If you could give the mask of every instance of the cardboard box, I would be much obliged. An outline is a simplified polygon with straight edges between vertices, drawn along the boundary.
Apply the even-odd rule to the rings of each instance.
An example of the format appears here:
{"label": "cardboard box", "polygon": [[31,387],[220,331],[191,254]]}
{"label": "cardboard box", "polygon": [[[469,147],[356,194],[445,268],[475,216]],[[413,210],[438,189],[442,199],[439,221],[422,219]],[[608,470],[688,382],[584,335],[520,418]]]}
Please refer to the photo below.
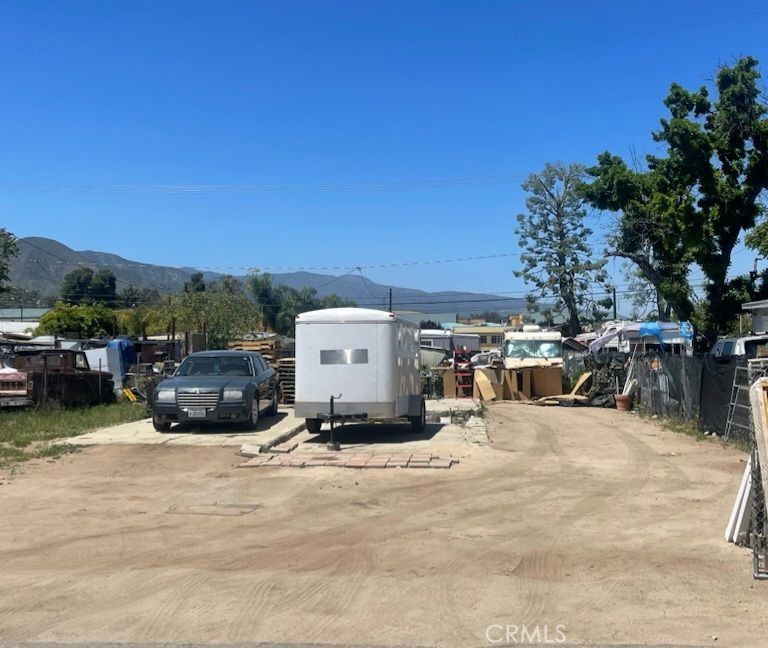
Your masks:
{"label": "cardboard box", "polygon": [[444,370],[443,371],[443,398],[456,398],[456,383],[455,372],[449,368]]}
{"label": "cardboard box", "polygon": [[531,388],[533,397],[543,397],[559,395],[563,394],[562,381],[562,367],[557,366],[555,367],[538,367],[530,369],[531,375]]}
{"label": "cardboard box", "polygon": [[507,369],[502,371],[502,398],[508,400],[522,400],[531,398],[531,369]]}

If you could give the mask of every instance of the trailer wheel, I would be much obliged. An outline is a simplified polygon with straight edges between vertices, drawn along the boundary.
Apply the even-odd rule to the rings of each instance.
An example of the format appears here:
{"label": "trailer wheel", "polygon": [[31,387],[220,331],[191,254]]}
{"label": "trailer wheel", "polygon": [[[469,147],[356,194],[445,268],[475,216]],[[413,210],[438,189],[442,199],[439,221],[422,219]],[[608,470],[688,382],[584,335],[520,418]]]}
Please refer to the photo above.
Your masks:
{"label": "trailer wheel", "polygon": [[417,433],[423,432],[425,428],[426,424],[426,408],[424,400],[422,398],[421,403],[421,408],[420,415],[415,417],[409,417],[411,424],[412,432]]}
{"label": "trailer wheel", "polygon": [[171,423],[167,421],[162,421],[158,420],[154,415],[152,421],[154,429],[159,432],[168,432],[171,427]]}
{"label": "trailer wheel", "polygon": [[306,418],[305,421],[305,426],[307,431],[312,434],[319,434],[321,430],[322,423],[320,419],[316,418]]}

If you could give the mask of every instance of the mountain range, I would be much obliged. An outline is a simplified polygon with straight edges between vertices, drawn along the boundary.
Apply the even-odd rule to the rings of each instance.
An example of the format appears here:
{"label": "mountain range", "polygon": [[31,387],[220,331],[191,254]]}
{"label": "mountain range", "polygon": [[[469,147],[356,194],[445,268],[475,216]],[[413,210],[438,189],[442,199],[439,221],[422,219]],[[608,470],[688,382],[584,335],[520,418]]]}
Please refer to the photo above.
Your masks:
{"label": "mountain range", "polygon": [[[155,289],[162,293],[179,292],[197,269],[185,267],[181,268],[132,261],[111,253],[87,250],[76,251],[55,240],[39,237],[19,238],[18,254],[10,263],[10,286],[36,291],[42,295],[58,295],[64,275],[78,267],[88,267],[95,270],[108,268],[116,275],[119,291],[128,285]],[[286,285],[296,289],[315,288],[319,296],[336,294],[343,298],[355,300],[359,305],[386,309],[389,289],[393,291],[393,306],[395,310],[407,310],[438,314],[464,314],[487,311],[497,311],[503,314],[525,311],[525,300],[517,298],[508,298],[491,294],[454,291],[442,292],[430,292],[404,287],[386,286],[364,278],[360,272],[337,276],[307,272],[273,273],[273,283]],[[213,281],[224,275],[212,272],[204,272],[205,281]],[[236,277],[243,282],[245,277]]]}

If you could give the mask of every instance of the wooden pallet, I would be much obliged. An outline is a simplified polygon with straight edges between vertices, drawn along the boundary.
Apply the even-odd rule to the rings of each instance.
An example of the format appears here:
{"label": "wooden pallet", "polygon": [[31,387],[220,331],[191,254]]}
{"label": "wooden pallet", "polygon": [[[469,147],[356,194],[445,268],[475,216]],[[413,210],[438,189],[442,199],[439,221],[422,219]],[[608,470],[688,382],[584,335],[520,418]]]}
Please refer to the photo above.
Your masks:
{"label": "wooden pallet", "polygon": [[278,336],[273,338],[255,339],[236,339],[229,342],[228,348],[232,350],[252,351],[260,353],[271,367],[277,369],[279,360],[293,351],[281,347],[281,340]]}

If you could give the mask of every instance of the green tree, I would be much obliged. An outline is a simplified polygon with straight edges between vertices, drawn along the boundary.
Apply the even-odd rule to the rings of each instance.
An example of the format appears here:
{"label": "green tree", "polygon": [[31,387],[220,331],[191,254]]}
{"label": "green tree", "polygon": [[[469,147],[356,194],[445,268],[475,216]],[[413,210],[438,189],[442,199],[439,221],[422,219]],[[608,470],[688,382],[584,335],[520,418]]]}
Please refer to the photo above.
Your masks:
{"label": "green tree", "polygon": [[284,294],[273,286],[271,275],[267,273],[257,273],[249,275],[247,282],[247,287],[249,292],[256,304],[260,314],[262,326],[265,330],[276,331],[278,314],[281,310],[281,306]]}
{"label": "green tree", "polygon": [[420,330],[442,330],[443,328],[441,323],[431,320],[422,320],[420,323]]}
{"label": "green tree", "polygon": [[92,269],[85,267],[79,267],[65,275],[62,283],[61,292],[61,297],[64,302],[68,304],[74,304],[89,303],[91,300],[91,286],[93,281],[94,273]]}
{"label": "green tree", "polygon": [[220,279],[209,286],[209,290],[215,290],[227,292],[231,294],[242,294],[243,290],[242,286],[238,280],[232,275],[223,275]]}
{"label": "green tree", "polygon": [[161,335],[169,332],[172,315],[168,306],[139,304],[127,310],[117,311],[117,315],[120,329],[129,335],[141,336],[145,334],[150,335]]}
{"label": "green tree", "polygon": [[117,302],[116,282],[116,278],[113,272],[108,269],[103,269],[98,271],[93,275],[90,286],[89,291],[90,298],[93,303],[103,304],[111,308],[115,306]]}
{"label": "green tree", "polygon": [[583,197],[580,190],[585,174],[584,168],[579,165],[551,164],[547,163],[541,173],[531,174],[522,186],[529,195],[525,202],[529,213],[517,215],[518,225],[516,232],[519,239],[523,269],[514,273],[537,291],[534,299],[551,302],[550,310],[564,313],[568,335],[575,335],[581,332],[581,319],[600,317],[600,306],[606,302],[592,298],[593,284],[606,284],[605,259],[595,259],[589,241],[592,232],[585,222],[586,214]]}
{"label": "green tree", "polygon": [[190,293],[197,292],[204,292],[206,289],[206,283],[204,280],[204,276],[202,272],[197,272],[191,274],[189,281],[184,283],[184,292]]}
{"label": "green tree", "polygon": [[233,293],[225,290],[182,292],[173,298],[168,314],[177,319],[177,330],[200,332],[206,331],[208,347],[212,349],[225,349],[231,339],[239,334],[248,333],[258,329],[259,319],[259,312],[255,304],[241,292]]}
{"label": "green tree", "polygon": [[155,289],[151,288],[128,285],[117,295],[117,304],[124,308],[132,308],[141,305],[155,305],[160,303],[162,299],[162,295]]}
{"label": "green tree", "polygon": [[475,318],[482,319],[487,322],[499,322],[506,321],[498,311],[485,311],[480,313],[474,313],[469,316],[471,318]]}
{"label": "green tree", "polygon": [[9,277],[9,270],[11,258],[17,255],[18,249],[17,240],[15,236],[3,228],[0,228],[0,292],[4,292],[9,289],[6,284]]}
{"label": "green tree", "polygon": [[40,324],[36,331],[36,335],[57,335],[62,336],[72,334],[79,338],[105,337],[112,334],[116,326],[116,320],[113,312],[103,305],[71,304],[57,302],[54,308],[46,313],[41,317]]}
{"label": "green tree", "polygon": [[660,294],[656,287],[647,280],[636,264],[626,260],[621,263],[622,274],[626,283],[625,296],[631,307],[630,318],[634,320],[651,319],[649,320],[670,321],[671,307]]}
{"label": "green tree", "polygon": [[[741,235],[751,229],[764,213],[761,197],[768,184],[768,123],[758,84],[760,78],[757,59],[745,56],[733,64],[720,66],[715,81],[716,98],[711,98],[707,86],[693,92],[673,83],[664,103],[670,113],[652,138],[665,148],[665,156],[646,156],[646,170],[631,170],[621,158],[605,153],[598,158],[598,165],[588,171],[596,179],[584,192],[595,207],[618,212],[619,219],[610,254],[627,258],[636,263],[647,280],[655,286],[680,319],[689,319],[693,312],[693,300],[687,274],[692,263],[698,265],[708,280],[702,325],[710,334],[728,326],[734,314],[732,294],[742,289],[726,279],[733,251]],[[748,243],[759,246],[759,240],[749,236]]]}

